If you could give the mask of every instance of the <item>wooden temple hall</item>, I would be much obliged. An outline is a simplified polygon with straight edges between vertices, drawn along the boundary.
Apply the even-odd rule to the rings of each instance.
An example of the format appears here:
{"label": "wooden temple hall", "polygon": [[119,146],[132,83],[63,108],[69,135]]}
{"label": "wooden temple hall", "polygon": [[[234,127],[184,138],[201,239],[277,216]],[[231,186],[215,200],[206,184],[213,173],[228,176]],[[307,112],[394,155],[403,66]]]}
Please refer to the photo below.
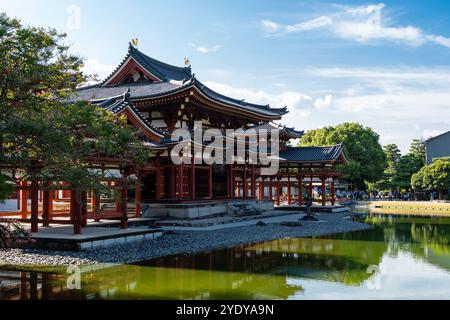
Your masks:
{"label": "wooden temple hall", "polygon": [[[335,189],[340,174],[335,167],[339,164],[344,164],[348,161],[341,145],[323,147],[290,147],[288,141],[302,137],[303,132],[277,124],[287,112],[287,108],[274,108],[268,105],[260,105],[222,95],[209,88],[199,81],[192,72],[190,66],[180,67],[167,64],[146,55],[130,44],[126,55],[114,72],[101,83],[79,89],[73,101],[88,101],[119,116],[125,116],[131,124],[140,130],[142,142],[151,152],[152,156],[144,167],[132,168],[104,159],[102,164],[109,169],[108,184],[120,191],[121,199],[106,206],[106,199],[100,199],[88,191],[78,195],[63,183],[59,184],[61,190],[37,192],[38,184],[31,186],[26,183],[17,188],[16,200],[18,212],[26,219],[30,217],[36,231],[38,222],[47,225],[65,214],[69,216],[76,233],[80,233],[88,220],[119,219],[122,227],[126,229],[128,217],[164,217],[191,218],[228,213],[239,214],[239,210],[252,208],[259,211],[274,209],[274,205],[302,205],[307,195],[314,196],[317,205],[334,205],[336,200]],[[172,132],[180,127],[191,131],[196,121],[201,121],[204,130],[214,128],[224,131],[228,129],[276,129],[279,133],[279,172],[267,177],[261,174],[261,164],[255,163],[212,165],[202,164],[174,164],[169,153],[179,141],[171,141]],[[67,210],[63,205],[65,201],[69,205]]]}

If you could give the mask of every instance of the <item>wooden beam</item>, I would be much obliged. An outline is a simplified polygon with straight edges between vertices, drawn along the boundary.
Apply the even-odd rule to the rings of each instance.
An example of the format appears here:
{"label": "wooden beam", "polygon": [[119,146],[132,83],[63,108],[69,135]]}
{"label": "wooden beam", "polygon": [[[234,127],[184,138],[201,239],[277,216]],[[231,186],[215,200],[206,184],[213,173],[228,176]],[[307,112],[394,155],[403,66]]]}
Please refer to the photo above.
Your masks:
{"label": "wooden beam", "polygon": [[[28,190],[24,189],[22,189],[21,192],[21,213],[22,219],[27,219],[28,209]],[[28,185],[28,181],[24,180],[20,183],[23,187],[27,187]]]}
{"label": "wooden beam", "polygon": [[333,176],[331,183],[331,204],[334,205],[335,205],[336,200],[335,189],[335,179]]}
{"label": "wooden beam", "polygon": [[127,176],[124,176],[123,179],[121,187],[121,210],[122,214],[121,223],[121,229],[127,229],[128,227],[128,221],[127,202],[127,195],[128,191],[127,184]]}
{"label": "wooden beam", "polygon": [[43,202],[42,207],[43,209],[42,218],[44,222],[43,225],[44,227],[48,227],[49,226],[50,214],[50,191],[48,190],[44,190],[43,193]]}
{"label": "wooden beam", "polygon": [[86,191],[82,191],[81,194],[81,210],[82,222],[82,226],[83,228],[87,227],[87,193]]}
{"label": "wooden beam", "polygon": [[326,177],[322,177],[321,180],[321,190],[322,206],[326,206],[326,187],[325,183]]}
{"label": "wooden beam", "polygon": [[279,206],[281,203],[280,199],[281,195],[281,188],[280,181],[281,180],[277,179],[276,188],[276,204]]}
{"label": "wooden beam", "polygon": [[273,179],[271,176],[269,179],[269,188],[268,193],[270,202],[271,201],[273,201],[273,187],[272,183]]}
{"label": "wooden beam", "polygon": [[209,174],[209,198],[212,199],[213,199],[213,167],[214,166],[210,165]]}
{"label": "wooden beam", "polygon": [[196,198],[196,172],[195,157],[192,158],[191,173],[191,196],[192,200],[195,200]]}
{"label": "wooden beam", "polygon": [[142,198],[141,192],[142,193],[141,187],[142,189],[141,174],[139,173],[138,172],[137,177],[135,184],[135,217],[137,218],[141,218],[141,214],[142,206],[141,204]]}
{"label": "wooden beam", "polygon": [[38,220],[39,200],[39,186],[37,178],[33,178],[31,182],[31,232],[34,233],[38,232]]}
{"label": "wooden beam", "polygon": [[303,179],[301,176],[297,176],[298,182],[298,199],[299,205],[300,207],[303,203],[303,183],[302,179]]}
{"label": "wooden beam", "polygon": [[80,235],[82,232],[82,227],[81,206],[81,193],[77,191],[73,188],[71,191],[71,214],[73,222],[73,231],[75,235]]}

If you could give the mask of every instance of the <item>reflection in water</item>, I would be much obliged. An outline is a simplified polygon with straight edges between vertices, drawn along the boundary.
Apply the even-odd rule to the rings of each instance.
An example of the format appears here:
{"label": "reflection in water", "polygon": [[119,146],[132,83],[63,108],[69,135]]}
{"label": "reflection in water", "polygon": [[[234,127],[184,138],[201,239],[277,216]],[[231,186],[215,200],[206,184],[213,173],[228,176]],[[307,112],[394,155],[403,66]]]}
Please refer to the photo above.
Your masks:
{"label": "reflection in water", "polygon": [[[177,256],[158,259],[138,265],[125,265],[109,266],[99,270],[83,270],[81,277],[81,290],[68,290],[66,283],[69,275],[5,271],[0,273],[0,299],[290,299],[313,298],[450,298],[450,220],[441,219],[370,217],[366,221],[376,227],[372,230],[315,238],[286,239],[189,256]],[[379,288],[372,285],[378,282]]]}

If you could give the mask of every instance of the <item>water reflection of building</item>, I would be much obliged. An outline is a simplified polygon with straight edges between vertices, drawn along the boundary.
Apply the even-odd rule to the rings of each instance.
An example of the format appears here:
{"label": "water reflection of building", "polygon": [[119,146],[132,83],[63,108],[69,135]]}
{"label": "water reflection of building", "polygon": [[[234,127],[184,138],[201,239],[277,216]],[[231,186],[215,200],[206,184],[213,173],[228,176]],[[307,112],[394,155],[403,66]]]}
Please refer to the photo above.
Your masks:
{"label": "water reflection of building", "polygon": [[15,295],[3,295],[3,298],[18,299],[262,299],[286,299],[301,292],[303,288],[287,283],[287,277],[311,278],[353,284],[361,283],[370,276],[366,271],[368,265],[379,258],[383,251],[370,254],[371,250],[366,250],[364,259],[358,260],[357,251],[365,250],[362,244],[354,246],[354,254],[350,251],[350,255],[343,254],[349,243],[340,244],[330,239],[290,239],[269,242],[249,247],[240,247],[190,256],[177,256],[157,259],[140,266],[121,265],[82,274],[82,290],[68,290],[66,286],[67,275],[56,275],[29,273],[16,274],[17,286]]}

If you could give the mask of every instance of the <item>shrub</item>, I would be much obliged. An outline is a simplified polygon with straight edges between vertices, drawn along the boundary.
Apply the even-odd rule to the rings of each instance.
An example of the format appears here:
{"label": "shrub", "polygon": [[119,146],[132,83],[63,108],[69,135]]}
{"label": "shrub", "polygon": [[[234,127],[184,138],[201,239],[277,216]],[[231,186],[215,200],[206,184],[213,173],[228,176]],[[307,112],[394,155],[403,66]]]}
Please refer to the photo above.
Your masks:
{"label": "shrub", "polygon": [[12,220],[0,220],[0,248],[11,247],[14,245],[20,244],[18,245],[29,243],[31,242],[30,235],[23,227],[19,222]]}

